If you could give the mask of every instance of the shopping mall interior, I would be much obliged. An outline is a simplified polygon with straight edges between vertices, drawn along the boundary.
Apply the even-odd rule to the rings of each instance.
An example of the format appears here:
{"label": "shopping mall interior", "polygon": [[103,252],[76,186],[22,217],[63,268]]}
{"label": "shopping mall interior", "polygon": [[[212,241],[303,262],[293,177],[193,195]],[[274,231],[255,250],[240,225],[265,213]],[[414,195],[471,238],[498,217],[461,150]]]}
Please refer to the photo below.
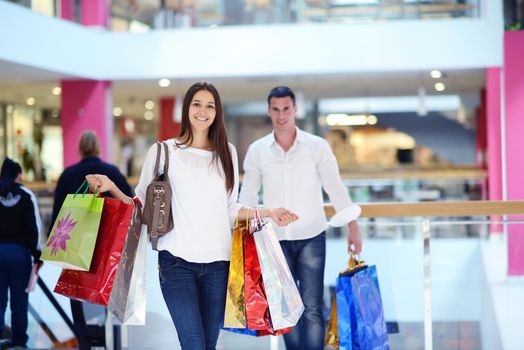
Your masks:
{"label": "shopping mall interior", "polygon": [[[135,187],[148,149],[156,141],[176,137],[180,129],[181,105],[185,91],[195,81],[210,81],[220,90],[228,136],[238,151],[240,170],[249,144],[273,130],[267,114],[267,94],[274,86],[285,85],[296,91],[297,127],[326,139],[335,154],[343,181],[353,201],[364,208],[359,223],[364,240],[363,259],[377,267],[391,349],[524,349],[523,323],[524,269],[522,216],[524,212],[524,170],[521,153],[524,118],[524,2],[520,0],[23,0],[0,0],[0,160],[9,157],[23,164],[23,183],[36,193],[44,226],[50,228],[55,184],[64,168],[80,160],[77,148],[80,133],[88,128],[96,131],[102,141],[102,158],[116,165]],[[147,251],[147,318],[144,326],[121,326],[100,306],[84,304],[83,311],[93,348],[120,349],[177,349],[178,339],[160,292],[157,275],[157,252]],[[44,263],[37,288],[30,295],[29,348],[74,348],[78,346],[68,299],[52,292],[61,269]],[[327,323],[337,274],[347,265],[346,230],[330,227],[327,232],[327,257],[324,283],[325,315]],[[221,331],[218,349],[285,349],[282,337],[252,337]],[[326,195],[326,215],[333,214]]]}

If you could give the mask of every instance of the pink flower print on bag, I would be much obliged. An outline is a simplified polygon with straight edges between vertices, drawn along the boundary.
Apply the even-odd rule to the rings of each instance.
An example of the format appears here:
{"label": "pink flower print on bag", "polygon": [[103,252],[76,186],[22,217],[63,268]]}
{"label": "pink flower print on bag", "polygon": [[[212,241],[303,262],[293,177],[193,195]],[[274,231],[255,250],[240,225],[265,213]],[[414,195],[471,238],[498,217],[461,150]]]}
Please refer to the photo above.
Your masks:
{"label": "pink flower print on bag", "polygon": [[71,212],[65,217],[59,220],[56,229],[54,233],[46,245],[51,247],[51,255],[56,255],[59,249],[66,251],[66,243],[71,237],[69,233],[72,231],[77,222],[71,219],[70,220]]}

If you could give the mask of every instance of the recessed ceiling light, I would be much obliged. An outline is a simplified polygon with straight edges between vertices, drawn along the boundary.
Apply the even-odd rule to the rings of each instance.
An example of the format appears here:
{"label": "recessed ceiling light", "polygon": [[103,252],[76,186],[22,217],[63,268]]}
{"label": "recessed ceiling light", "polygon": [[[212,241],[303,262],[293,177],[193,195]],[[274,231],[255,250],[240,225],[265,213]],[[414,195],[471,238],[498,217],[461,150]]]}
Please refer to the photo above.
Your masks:
{"label": "recessed ceiling light", "polygon": [[30,105],[31,106],[35,104],[36,100],[34,97],[30,97],[26,99],[27,106],[28,105]]}
{"label": "recessed ceiling light", "polygon": [[369,125],[373,125],[377,124],[378,120],[378,118],[374,115],[369,115],[367,118],[367,122]]}
{"label": "recessed ceiling light", "polygon": [[116,108],[113,108],[113,115],[117,117],[121,116],[123,112],[122,108],[118,107],[114,107]]}
{"label": "recessed ceiling light", "polygon": [[430,73],[431,77],[435,79],[438,79],[442,77],[442,75],[441,71],[437,70],[432,70]]}
{"label": "recessed ceiling light", "polygon": [[56,96],[60,95],[62,90],[61,91],[61,87],[58,86],[54,86],[56,87],[53,87],[52,92],[52,94]]}
{"label": "recessed ceiling light", "polygon": [[154,117],[154,113],[151,111],[149,110],[144,113],[144,119],[149,121],[150,119],[151,121]]}
{"label": "recessed ceiling light", "polygon": [[441,92],[445,90],[446,88],[445,84],[441,82],[438,82],[434,84],[434,87],[436,91]]}
{"label": "recessed ceiling light", "polygon": [[144,105],[147,110],[152,110],[154,107],[154,102],[152,100],[149,100],[145,101]]}
{"label": "recessed ceiling light", "polygon": [[171,83],[169,79],[163,78],[158,81],[158,85],[161,87],[166,87],[170,86]]}

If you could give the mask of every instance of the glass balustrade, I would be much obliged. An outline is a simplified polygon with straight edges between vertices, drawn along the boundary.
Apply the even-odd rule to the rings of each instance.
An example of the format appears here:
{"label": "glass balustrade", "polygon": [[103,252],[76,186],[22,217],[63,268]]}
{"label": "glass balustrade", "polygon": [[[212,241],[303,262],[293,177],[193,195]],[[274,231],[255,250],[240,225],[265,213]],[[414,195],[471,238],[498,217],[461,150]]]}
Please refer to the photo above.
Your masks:
{"label": "glass balustrade", "polygon": [[[481,13],[479,0],[305,0],[233,0],[211,1],[207,0],[191,1],[145,1],[113,0],[111,4],[110,28],[115,31],[130,31],[139,32],[157,29],[225,26],[234,25],[257,25],[303,23],[336,23],[340,24],[418,19],[422,20],[460,18],[478,18]],[[27,7],[40,14],[58,17],[60,12],[60,2],[55,0],[41,0],[37,1],[21,0],[9,1]],[[73,6],[80,7],[80,1],[75,1]]]}
{"label": "glass balustrade", "polygon": [[[490,286],[490,279],[497,273],[504,278],[506,262],[506,247],[503,234],[490,234],[490,230],[505,227],[485,216],[449,217],[383,217],[358,219],[364,241],[364,248],[360,258],[377,268],[385,317],[392,349],[487,349],[502,348],[494,307],[494,296]],[[120,334],[116,333],[123,344],[133,349],[175,347],[178,342],[175,330],[162,298],[157,278],[156,252],[148,251],[147,311],[147,322],[145,326],[129,326]],[[40,322],[34,317],[30,317],[30,346],[36,348],[49,348],[54,343],[42,328],[43,322],[52,331],[58,342],[64,343],[73,338],[73,334],[38,287],[30,296],[31,305],[41,318]],[[347,265],[347,229],[330,228],[327,232],[327,256],[324,283],[325,287],[324,317],[328,321],[336,277]],[[262,337],[258,338],[222,332],[219,341],[219,349],[284,349],[282,338]],[[103,329],[105,315],[103,307],[85,307],[87,323],[93,328]],[[43,280],[51,290],[61,270],[46,263],[40,273]],[[66,313],[71,317],[68,298],[53,294]],[[505,221],[512,225],[522,226],[521,222]]]}

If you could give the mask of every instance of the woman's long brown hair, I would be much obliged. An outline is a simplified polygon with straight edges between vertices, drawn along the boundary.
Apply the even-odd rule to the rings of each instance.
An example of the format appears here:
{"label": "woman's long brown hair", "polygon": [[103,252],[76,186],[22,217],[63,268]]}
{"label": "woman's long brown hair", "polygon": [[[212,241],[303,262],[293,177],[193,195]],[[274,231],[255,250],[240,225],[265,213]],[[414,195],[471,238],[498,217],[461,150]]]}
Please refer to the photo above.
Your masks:
{"label": "woman's long brown hair", "polygon": [[210,92],[213,96],[215,103],[216,116],[212,124],[209,129],[208,137],[213,151],[214,151],[212,161],[216,161],[220,160],[224,173],[225,181],[225,185],[228,192],[232,191],[234,184],[234,172],[231,152],[229,148],[223,113],[223,108],[219,94],[217,90],[211,83],[203,82],[199,82],[192,85],[186,93],[183,101],[181,127],[179,137],[180,143],[190,147],[194,139],[189,118],[189,108],[194,96],[198,91],[205,90]]}

